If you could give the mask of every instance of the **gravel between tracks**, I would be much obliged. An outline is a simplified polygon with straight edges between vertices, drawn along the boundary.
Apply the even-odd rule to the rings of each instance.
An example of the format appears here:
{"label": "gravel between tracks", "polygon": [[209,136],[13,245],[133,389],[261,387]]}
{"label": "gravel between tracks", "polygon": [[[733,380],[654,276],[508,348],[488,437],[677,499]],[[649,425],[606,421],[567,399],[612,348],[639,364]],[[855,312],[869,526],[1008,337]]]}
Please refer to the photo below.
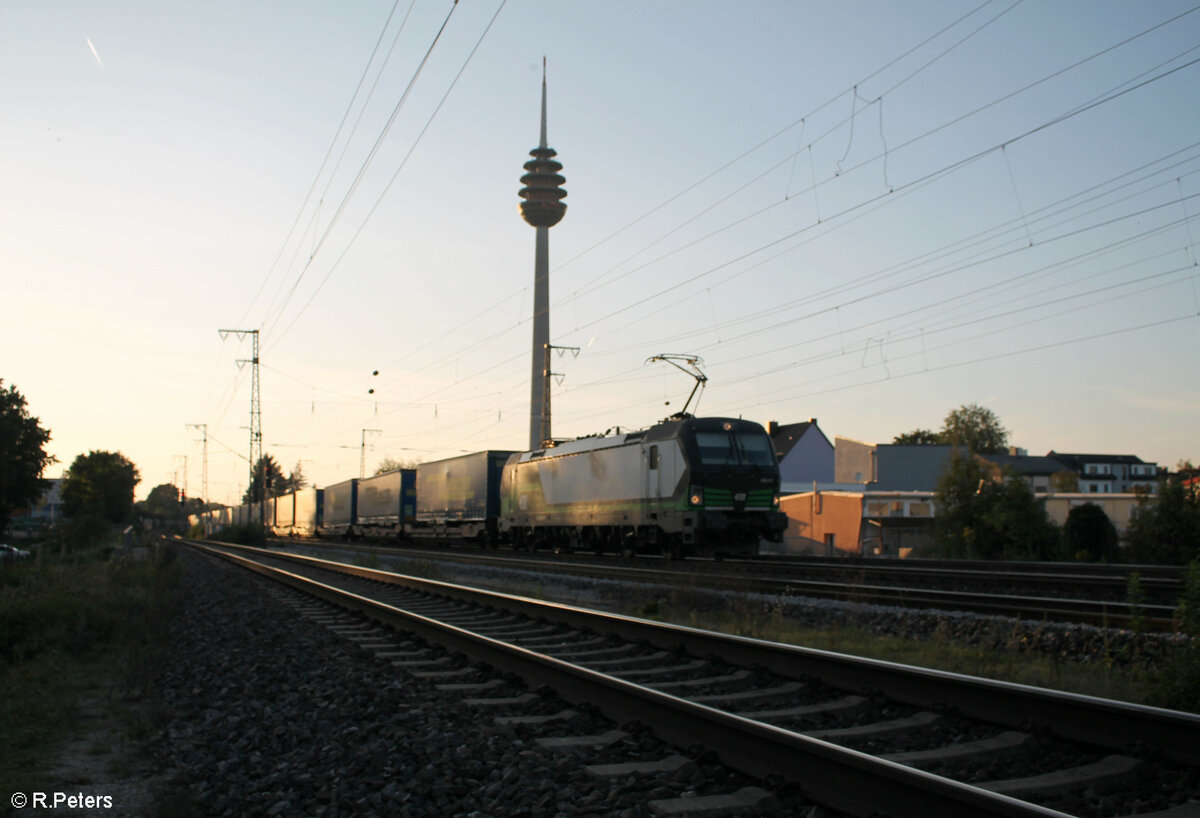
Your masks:
{"label": "gravel between tracks", "polygon": [[[496,727],[452,693],[440,692],[433,683],[413,680],[313,622],[307,622],[263,592],[261,583],[235,569],[186,555],[187,578],[182,587],[182,612],[177,622],[172,662],[159,681],[154,695],[171,715],[155,748],[166,767],[169,784],[162,802],[172,815],[251,816],[525,816],[598,815],[632,818],[653,814],[647,804],[654,799],[732,790],[757,783],[702,759],[697,773],[632,780],[615,785],[588,779],[578,754],[552,755],[534,745],[526,728]],[[630,724],[630,757],[655,754],[662,747],[643,729]],[[784,787],[778,815],[808,815],[810,809]],[[614,728],[592,713],[585,712],[581,734]]]}
{"label": "gravel between tracks", "polygon": [[[1118,666],[1155,663],[1163,659],[1180,636],[1160,633],[1137,633],[1130,630],[1069,623],[1031,621],[977,613],[903,607],[805,597],[711,591],[683,581],[675,586],[623,582],[522,569],[508,569],[408,558],[401,552],[394,554],[371,553],[371,562],[386,570],[422,575],[431,570],[433,578],[608,610],[619,609],[657,600],[698,608],[727,608],[733,603],[751,614],[769,612],[791,622],[815,628],[851,626],[879,634],[919,640],[952,641],[991,650],[1049,656],[1071,661],[1103,663]],[[298,546],[291,550],[323,558],[352,561],[351,553],[330,556],[322,550]]]}

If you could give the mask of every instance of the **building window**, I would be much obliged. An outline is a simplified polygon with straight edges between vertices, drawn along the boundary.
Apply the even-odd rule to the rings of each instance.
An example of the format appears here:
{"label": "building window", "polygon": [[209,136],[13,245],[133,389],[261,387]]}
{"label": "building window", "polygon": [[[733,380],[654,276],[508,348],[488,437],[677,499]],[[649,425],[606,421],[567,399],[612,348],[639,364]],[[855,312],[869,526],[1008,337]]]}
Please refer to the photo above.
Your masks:
{"label": "building window", "polygon": [[824,536],[825,545],[828,553],[832,554],[836,549],[836,533],[826,533]]}

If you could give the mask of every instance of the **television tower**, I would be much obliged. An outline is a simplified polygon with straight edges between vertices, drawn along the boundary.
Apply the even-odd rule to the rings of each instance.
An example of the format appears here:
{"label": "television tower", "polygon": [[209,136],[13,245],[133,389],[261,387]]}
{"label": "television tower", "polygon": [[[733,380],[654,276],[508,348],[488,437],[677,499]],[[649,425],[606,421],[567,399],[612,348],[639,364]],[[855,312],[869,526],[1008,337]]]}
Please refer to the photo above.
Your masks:
{"label": "television tower", "polygon": [[560,187],[566,180],[560,173],[563,165],[554,159],[557,151],[547,146],[546,109],[546,75],[544,58],[541,107],[540,145],[529,152],[533,158],[524,164],[525,172],[520,181],[526,186],[518,193],[523,200],[520,205],[524,220],[536,229],[536,240],[531,389],[530,450],[541,448],[551,439],[548,357],[549,342],[548,230],[563,218],[567,206],[562,200],[568,193]]}

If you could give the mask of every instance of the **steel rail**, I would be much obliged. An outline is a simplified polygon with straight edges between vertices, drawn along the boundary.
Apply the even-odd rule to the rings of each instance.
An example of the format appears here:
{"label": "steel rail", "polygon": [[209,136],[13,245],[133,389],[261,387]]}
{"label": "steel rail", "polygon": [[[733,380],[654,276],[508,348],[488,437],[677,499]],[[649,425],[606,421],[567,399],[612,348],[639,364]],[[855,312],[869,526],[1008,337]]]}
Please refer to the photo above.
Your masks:
{"label": "steel rail", "polygon": [[1016,728],[1032,720],[1044,723],[1058,736],[1119,751],[1136,744],[1162,752],[1166,757],[1193,766],[1200,766],[1200,716],[1141,705],[975,677],[709,631],[506,594],[287,553],[236,546],[250,552],[416,589],[450,598],[487,605],[536,618],[550,619],[670,650],[682,648],[698,656],[713,656],[740,666],[758,665],[787,678],[816,676],[832,686],[850,690],[883,690],[889,698],[920,707],[953,707],[968,716]]}
{"label": "steel rail", "polygon": [[[477,554],[459,554],[370,548],[372,552],[402,556],[428,556],[456,561],[523,569],[562,572],[598,578],[678,584],[682,581],[698,588],[810,597],[906,607],[930,607],[1036,620],[1075,622],[1104,627],[1132,627],[1134,622],[1128,603],[1009,594],[984,594],[972,592],[858,583],[848,584],[844,581],[775,577],[757,577],[740,574],[702,572],[584,562],[569,562]],[[1174,609],[1167,605],[1144,604],[1139,606],[1141,627],[1168,633],[1175,629]]]}
{"label": "steel rail", "polygon": [[[683,746],[699,743],[715,751],[724,764],[759,778],[777,775],[800,783],[808,798],[859,817],[885,812],[889,815],[956,818],[967,815],[989,818],[1071,818],[1065,814],[941,777],[689,701],[478,634],[216,548],[195,544],[192,546],[387,625],[414,634],[520,676],[533,686],[549,685],[568,700],[593,704],[618,723],[633,720],[644,722],[663,739]],[[370,568],[344,572],[369,577]]]}

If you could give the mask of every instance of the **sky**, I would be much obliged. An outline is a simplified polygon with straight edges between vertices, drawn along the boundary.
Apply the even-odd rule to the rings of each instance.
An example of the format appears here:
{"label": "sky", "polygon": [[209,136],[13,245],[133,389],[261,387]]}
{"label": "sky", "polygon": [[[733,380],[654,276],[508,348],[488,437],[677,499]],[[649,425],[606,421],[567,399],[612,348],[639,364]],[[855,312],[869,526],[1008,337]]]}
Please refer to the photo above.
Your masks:
{"label": "sky", "polygon": [[139,499],[164,482],[201,495],[207,458],[207,499],[238,503],[248,476],[252,337],[219,330],[259,330],[263,450],[321,487],[372,471],[383,458],[423,462],[481,449],[525,449],[528,427],[534,232],[519,216],[520,175],[538,140],[543,57],[547,64],[548,140],[564,167],[567,215],[550,233],[551,343],[568,348],[553,359],[553,433],[558,438],[645,427],[683,408],[695,381],[653,355],[698,355],[708,379],[694,413],[790,423],[816,418],[824,434],[883,444],[914,428],[937,429],[950,409],[976,402],[997,413],[1015,445],[1028,450],[1132,454],[1164,466],[1199,458],[1200,354],[1200,104],[1200,8],[1188,2],[750,0],[744,3],[511,0],[92,2],[9,0],[0,6],[0,379],[18,389],[51,435],[52,478],[89,450],[120,451],[140,469]]}

